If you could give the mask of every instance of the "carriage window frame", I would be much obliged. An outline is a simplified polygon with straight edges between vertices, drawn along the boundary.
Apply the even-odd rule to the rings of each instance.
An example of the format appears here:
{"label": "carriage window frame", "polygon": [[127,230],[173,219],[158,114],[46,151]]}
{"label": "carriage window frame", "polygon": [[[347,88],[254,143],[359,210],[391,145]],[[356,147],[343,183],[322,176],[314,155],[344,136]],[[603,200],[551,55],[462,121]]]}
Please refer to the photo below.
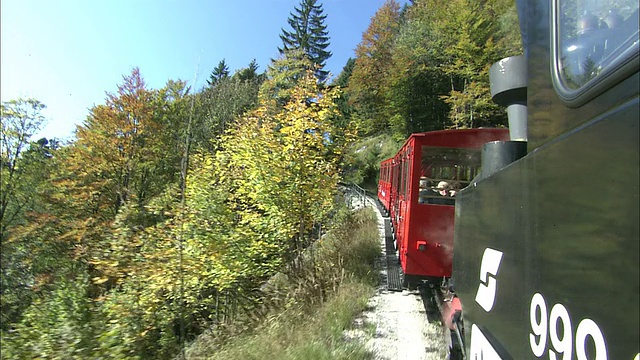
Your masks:
{"label": "carriage window frame", "polygon": [[[436,185],[441,181],[446,181],[453,186],[452,190],[458,192],[471,184],[474,178],[480,174],[481,170],[481,150],[470,148],[462,148],[422,145],[419,152],[420,156],[419,164],[420,164],[419,175],[421,181],[424,178],[427,182],[425,189],[430,189],[434,194],[421,195],[421,190],[417,191],[414,197],[415,201],[422,205],[451,205],[453,204],[435,203],[429,202],[429,199],[443,199],[443,197],[436,194]],[[444,197],[444,199],[453,200],[452,203],[455,203],[455,196]]]}
{"label": "carriage window frame", "polygon": [[401,167],[402,163],[399,157],[399,159],[395,161],[394,166],[393,174],[394,180],[393,184],[394,184],[396,198],[397,197],[401,194],[400,193],[401,181],[400,183],[401,175]]}
{"label": "carriage window frame", "polygon": [[411,186],[410,188],[411,181],[411,169],[412,163],[411,148],[409,148],[406,155],[406,169],[407,175],[405,179],[405,196],[407,199],[410,195]]}
{"label": "carriage window frame", "polygon": [[[573,46],[568,39],[563,42],[561,28],[570,28],[563,24],[564,18],[560,12],[564,5],[568,6],[575,4],[580,0],[550,0],[552,12],[550,28],[551,37],[550,41],[551,47],[551,62],[553,85],[559,97],[570,107],[578,107],[625,79],[637,71],[640,66],[639,55],[640,42],[638,38],[638,30],[626,33],[626,40],[622,41],[620,46],[605,57],[607,61],[596,64],[603,66],[596,75],[576,87],[572,87],[563,67],[563,53],[562,49],[565,45],[569,49]],[[573,39],[587,41],[590,37],[578,35]],[[637,8],[634,16],[633,10],[628,19],[637,15]],[[594,31],[603,31],[603,29],[598,29]],[[563,52],[568,54],[568,50]]]}
{"label": "carriage window frame", "polygon": [[409,169],[410,161],[408,152],[404,154],[403,155],[402,169],[403,175],[401,182],[402,180],[402,196],[406,199],[409,195],[410,172]]}

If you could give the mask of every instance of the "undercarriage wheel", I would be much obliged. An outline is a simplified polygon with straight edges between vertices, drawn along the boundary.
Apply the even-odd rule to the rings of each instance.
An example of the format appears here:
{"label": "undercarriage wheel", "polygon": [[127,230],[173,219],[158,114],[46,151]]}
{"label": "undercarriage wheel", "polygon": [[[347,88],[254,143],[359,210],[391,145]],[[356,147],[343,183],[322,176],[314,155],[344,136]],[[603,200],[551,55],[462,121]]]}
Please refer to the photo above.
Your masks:
{"label": "undercarriage wheel", "polygon": [[462,350],[459,345],[455,344],[451,349],[450,347],[450,351],[449,360],[463,360],[463,355]]}

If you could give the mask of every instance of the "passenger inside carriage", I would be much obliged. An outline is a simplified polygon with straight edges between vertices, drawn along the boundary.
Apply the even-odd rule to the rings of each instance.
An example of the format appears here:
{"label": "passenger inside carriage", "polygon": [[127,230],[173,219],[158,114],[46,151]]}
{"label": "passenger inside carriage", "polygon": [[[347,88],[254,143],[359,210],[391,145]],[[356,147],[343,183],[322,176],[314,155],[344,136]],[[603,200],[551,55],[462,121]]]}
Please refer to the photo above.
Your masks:
{"label": "passenger inside carriage", "polygon": [[422,146],[419,159],[420,165],[419,191],[414,195],[419,204],[455,205],[455,197],[459,190],[469,185],[472,179],[476,177],[480,171],[481,159],[481,152],[477,149],[453,148]]}
{"label": "passenger inside carriage", "polygon": [[450,192],[451,192],[451,187],[449,183],[445,181],[440,181],[437,186],[436,188],[438,193],[442,196],[452,196]]}
{"label": "passenger inside carriage", "polygon": [[438,196],[434,198],[429,199],[427,203],[429,204],[446,205],[455,205],[455,199],[451,198],[451,187],[449,183],[445,181],[440,181],[437,186],[436,189]]}
{"label": "passenger inside carriage", "polygon": [[444,181],[440,181],[436,187],[432,189],[428,185],[428,180],[425,176],[420,178],[419,194],[418,203],[423,204],[450,205],[455,205],[455,200],[451,198],[455,193],[451,186],[448,182]]}
{"label": "passenger inside carriage", "polygon": [[418,201],[420,204],[424,204],[429,203],[430,197],[440,195],[435,191],[428,187],[428,179],[424,176],[420,178],[419,187],[419,196]]}

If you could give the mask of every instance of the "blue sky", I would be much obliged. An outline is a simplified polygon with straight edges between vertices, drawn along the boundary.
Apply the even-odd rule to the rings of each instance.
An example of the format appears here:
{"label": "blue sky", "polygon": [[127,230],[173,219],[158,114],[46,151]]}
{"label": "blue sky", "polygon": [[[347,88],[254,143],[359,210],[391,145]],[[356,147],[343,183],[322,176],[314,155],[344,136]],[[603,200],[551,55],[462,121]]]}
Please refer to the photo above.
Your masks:
{"label": "blue sky", "polygon": [[[195,88],[200,89],[215,66],[224,58],[231,71],[247,66],[254,57],[263,71],[271,59],[278,56],[277,47],[282,45],[279,36],[282,28],[289,29],[287,19],[299,0],[100,0],[1,0],[1,30],[0,93],[2,102],[26,96],[36,98],[47,106],[43,113],[47,119],[47,125],[38,136],[69,138],[77,125],[84,121],[92,105],[104,103],[105,92],[115,92],[124,74],[130,74],[132,67],[138,67],[149,88],[159,89],[170,79],[183,79],[191,85],[197,79]],[[323,0],[322,3],[330,37],[330,50],[334,54],[327,62],[326,69],[337,75],[350,57],[373,16],[385,0]]]}

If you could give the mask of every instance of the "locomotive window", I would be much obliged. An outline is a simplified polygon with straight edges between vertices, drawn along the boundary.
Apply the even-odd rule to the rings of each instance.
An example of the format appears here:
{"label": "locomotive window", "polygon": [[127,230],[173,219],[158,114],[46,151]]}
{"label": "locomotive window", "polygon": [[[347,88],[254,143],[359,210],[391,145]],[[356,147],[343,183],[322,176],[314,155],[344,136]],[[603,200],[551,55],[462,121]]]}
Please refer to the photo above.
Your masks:
{"label": "locomotive window", "polygon": [[[420,190],[418,197],[418,203],[453,204],[453,198],[456,193],[470,184],[472,180],[480,173],[481,157],[481,151],[472,149],[446,148],[422,146],[421,155],[421,177],[419,185]],[[443,196],[451,198],[449,202],[444,202],[437,200]],[[438,189],[439,184],[443,185],[446,189]]]}
{"label": "locomotive window", "polygon": [[561,95],[570,100],[580,94],[605,75],[613,72],[638,56],[639,43],[638,20],[638,0],[558,0],[555,10],[555,28],[556,38],[554,42],[554,52],[557,60],[554,70],[560,82]]}

